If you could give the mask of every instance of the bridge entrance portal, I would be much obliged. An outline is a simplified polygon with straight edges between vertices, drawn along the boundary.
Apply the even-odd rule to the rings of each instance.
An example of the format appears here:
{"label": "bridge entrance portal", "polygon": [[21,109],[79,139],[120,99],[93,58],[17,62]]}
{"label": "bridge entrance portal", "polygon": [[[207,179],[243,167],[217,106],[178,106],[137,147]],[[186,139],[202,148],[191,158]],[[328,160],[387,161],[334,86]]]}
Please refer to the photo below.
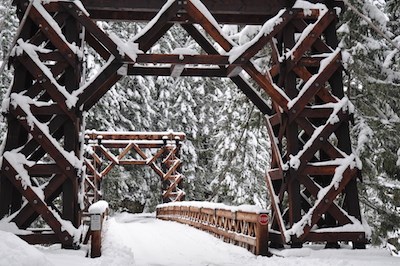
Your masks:
{"label": "bridge entrance portal", "polygon": [[[272,147],[271,169],[267,171],[266,180],[270,197],[272,214],[270,236],[272,242],[280,244],[289,243],[296,247],[307,241],[332,242],[343,240],[352,242],[359,247],[365,246],[366,236],[362,226],[356,180],[360,177],[360,165],[351,150],[348,124],[351,119],[353,107],[343,92],[341,56],[336,31],[339,10],[343,7],[341,1],[330,0],[310,1],[318,3],[288,1],[234,0],[225,1],[199,0],[137,1],[107,0],[58,1],[13,0],[21,21],[19,38],[13,51],[14,81],[7,99],[8,131],[2,156],[0,184],[0,216],[14,222],[21,231],[21,237],[32,243],[61,243],[65,246],[71,246],[80,240],[81,208],[80,189],[82,182],[84,160],[81,156],[83,143],[82,113],[88,110],[123,76],[136,75],[220,77],[230,78],[265,116]],[[149,49],[175,24],[179,25],[203,48],[200,54],[150,54]],[[149,21],[148,25],[130,42],[125,42],[112,35],[108,35],[96,25],[96,20]],[[240,46],[222,32],[220,24],[260,25],[260,32],[246,44]],[[106,62],[94,78],[82,81],[82,65],[86,58],[81,48],[92,48]],[[254,66],[253,59],[266,46],[271,51],[272,59],[262,70]],[[27,229],[39,215],[51,230],[34,232]],[[60,207],[56,207],[53,200],[62,197]],[[38,177],[46,181],[40,184],[34,182]],[[249,80],[253,81],[256,87],[251,86]]]}

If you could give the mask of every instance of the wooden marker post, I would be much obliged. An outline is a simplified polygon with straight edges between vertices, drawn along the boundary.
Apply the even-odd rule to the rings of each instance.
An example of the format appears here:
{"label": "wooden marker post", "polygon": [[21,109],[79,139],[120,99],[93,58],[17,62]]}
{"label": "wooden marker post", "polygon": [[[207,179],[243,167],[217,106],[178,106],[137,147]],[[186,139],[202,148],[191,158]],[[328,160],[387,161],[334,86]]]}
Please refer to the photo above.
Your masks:
{"label": "wooden marker post", "polygon": [[268,224],[269,220],[268,213],[260,213],[258,217],[258,221],[256,227],[256,250],[255,254],[258,255],[267,256],[268,254]]}
{"label": "wooden marker post", "polygon": [[101,214],[93,214],[90,216],[90,220],[91,240],[91,258],[101,257],[101,240],[102,221],[103,219]]}
{"label": "wooden marker post", "polygon": [[102,228],[103,226],[103,220],[108,216],[109,206],[107,202],[103,200],[101,200],[91,205],[88,210],[90,214],[90,223],[91,245],[91,258],[101,257]]}

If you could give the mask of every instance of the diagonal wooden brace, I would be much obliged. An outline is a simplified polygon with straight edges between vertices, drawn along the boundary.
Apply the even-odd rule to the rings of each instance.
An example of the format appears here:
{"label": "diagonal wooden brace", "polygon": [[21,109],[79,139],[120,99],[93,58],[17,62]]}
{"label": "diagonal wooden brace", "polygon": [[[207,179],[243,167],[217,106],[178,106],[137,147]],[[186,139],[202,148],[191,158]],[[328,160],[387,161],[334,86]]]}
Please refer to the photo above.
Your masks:
{"label": "diagonal wooden brace", "polygon": [[[19,120],[21,124],[33,137],[43,148],[56,162],[62,172],[69,178],[74,181],[77,177],[76,169],[74,164],[79,160],[73,155],[69,154],[62,148],[57,146],[59,145],[56,139],[55,139],[48,134],[48,130],[47,126],[41,123],[35,118],[31,114],[29,115],[26,111],[28,110],[24,110],[19,106],[15,107],[16,116]],[[73,158],[74,162],[70,162],[66,157]],[[23,117],[21,117],[17,114],[23,114]],[[28,116],[30,121],[31,122],[27,122]],[[11,111],[12,114],[15,111]]]}
{"label": "diagonal wooden brace", "polygon": [[[74,121],[76,120],[76,116],[74,113],[74,111],[67,107],[66,102],[67,98],[59,89],[55,84],[58,84],[54,77],[52,76],[50,71],[46,71],[49,69],[43,69],[46,67],[43,65],[39,66],[35,63],[35,59],[32,57],[32,53],[36,53],[33,50],[31,53],[27,53],[26,56],[19,57],[18,59],[35,78],[40,86],[44,88],[46,91],[52,98],[56,102],[57,102],[60,107],[69,118]],[[68,98],[71,95],[67,95]],[[67,94],[66,90],[64,93]]]}
{"label": "diagonal wooden brace", "polygon": [[23,184],[20,174],[7,159],[7,154],[5,154],[3,158],[3,162],[6,175],[10,181],[27,200],[32,207],[36,212],[42,216],[42,217],[55,233],[63,244],[70,245],[74,242],[73,236],[65,230],[60,222],[56,216],[54,211],[45,203],[41,196],[39,196],[33,188],[25,183]]}
{"label": "diagonal wooden brace", "polygon": [[32,20],[36,23],[43,33],[54,45],[61,53],[66,61],[73,67],[75,68],[77,64],[77,51],[73,51],[72,48],[78,49],[78,47],[67,42],[66,38],[61,33],[61,29],[58,24],[53,18],[39,2],[40,1],[35,1],[30,11],[29,15]]}
{"label": "diagonal wooden brace", "polygon": [[[323,214],[328,211],[328,210],[332,205],[335,198],[342,192],[343,192],[345,187],[351,179],[355,178],[359,169],[348,167],[343,173],[340,181],[333,180],[329,186],[329,188],[324,195],[319,195],[317,202],[312,209],[309,210],[308,214],[304,215],[302,220],[297,223],[294,227],[296,227],[297,232],[304,232],[300,236],[296,236],[301,240],[306,238],[312,227],[317,223],[321,216]],[[331,184],[334,182],[338,182],[338,186],[335,188],[335,184]]]}

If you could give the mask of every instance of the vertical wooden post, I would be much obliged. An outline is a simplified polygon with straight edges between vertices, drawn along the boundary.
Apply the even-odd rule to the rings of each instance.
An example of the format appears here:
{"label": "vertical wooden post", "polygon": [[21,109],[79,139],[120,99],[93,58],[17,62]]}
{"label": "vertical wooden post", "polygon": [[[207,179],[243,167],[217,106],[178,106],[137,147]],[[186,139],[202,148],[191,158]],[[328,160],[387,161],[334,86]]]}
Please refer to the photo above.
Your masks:
{"label": "vertical wooden post", "polygon": [[90,219],[91,240],[91,258],[101,257],[101,239],[102,223],[103,217],[102,219],[103,214],[91,214]]}
{"label": "vertical wooden post", "polygon": [[90,214],[90,223],[91,245],[91,258],[94,258],[102,256],[101,255],[102,228],[104,219],[108,216],[109,210],[109,206],[107,202],[103,200],[102,200],[93,204],[89,207],[88,211]]}
{"label": "vertical wooden post", "polygon": [[258,219],[256,226],[256,252],[255,250],[256,255],[268,256],[268,222],[269,220],[268,213],[264,212],[259,214]]}
{"label": "vertical wooden post", "polygon": [[[7,178],[2,167],[0,173],[0,219],[18,210],[22,205],[22,196]],[[4,152],[12,150],[19,147],[26,142],[28,133],[21,125],[19,121],[12,114],[6,114],[8,126],[5,142]],[[26,68],[22,64],[14,63],[14,77],[11,89],[11,93],[19,93],[31,87],[33,82],[31,76]],[[25,41],[31,38],[32,32],[36,29],[31,20],[27,20],[21,30],[19,37]],[[16,3],[17,7],[17,14],[20,20],[22,20],[26,7],[20,6],[20,3]]]}

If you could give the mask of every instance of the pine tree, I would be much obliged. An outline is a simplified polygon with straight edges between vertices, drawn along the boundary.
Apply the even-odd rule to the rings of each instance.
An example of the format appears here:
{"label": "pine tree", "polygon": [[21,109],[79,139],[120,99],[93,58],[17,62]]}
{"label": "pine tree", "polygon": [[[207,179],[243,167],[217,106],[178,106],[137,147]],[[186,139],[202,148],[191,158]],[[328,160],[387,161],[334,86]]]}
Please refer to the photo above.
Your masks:
{"label": "pine tree", "polygon": [[[7,62],[9,54],[15,34],[17,30],[18,24],[18,20],[15,14],[15,8],[11,4],[10,0],[0,0],[0,67],[3,67],[3,73],[0,73],[0,101],[2,102],[4,96],[8,90],[12,82],[12,69],[8,67],[8,62]],[[6,125],[4,119],[0,119],[0,140],[2,141],[5,135]]]}
{"label": "pine tree", "polygon": [[346,78],[347,92],[356,107],[356,122],[353,128],[353,136],[355,150],[363,161],[363,182],[360,187],[360,198],[363,204],[364,213],[373,229],[372,243],[380,243],[385,242],[399,230],[400,218],[399,214],[400,168],[397,164],[400,139],[397,133],[400,128],[399,109],[397,102],[400,96],[399,90],[400,84],[399,73],[399,51],[381,35],[383,34],[395,40],[396,29],[394,25],[398,24],[395,9],[397,1],[388,1],[386,6],[380,6],[370,1],[351,1],[354,5],[366,15],[378,29],[380,33],[375,30],[364,20],[358,16],[350,9],[346,12],[342,21],[345,21],[339,30],[343,33],[341,46],[345,49]]}

